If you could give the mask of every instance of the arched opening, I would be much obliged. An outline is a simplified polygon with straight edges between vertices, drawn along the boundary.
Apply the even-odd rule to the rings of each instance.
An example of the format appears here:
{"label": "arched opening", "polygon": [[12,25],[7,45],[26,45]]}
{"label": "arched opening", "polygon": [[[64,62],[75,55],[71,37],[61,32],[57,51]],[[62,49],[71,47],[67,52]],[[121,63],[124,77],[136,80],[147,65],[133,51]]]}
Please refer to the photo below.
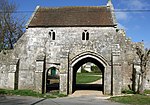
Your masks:
{"label": "arched opening", "polygon": [[56,67],[52,67],[48,69],[46,73],[46,93],[52,92],[55,91],[59,91],[59,80],[60,82],[59,77],[59,71]]}
{"label": "arched opening", "polygon": [[[72,92],[75,92],[77,90],[95,90],[104,92],[104,72],[105,68],[104,64],[103,64],[97,59],[91,56],[88,55],[80,58],[78,59],[80,60],[76,60],[76,61],[73,65],[73,69],[72,74],[73,72],[72,77],[73,75],[72,82]],[[88,63],[91,63],[95,65],[95,66],[99,68],[99,70],[101,70],[97,76],[101,76],[102,82],[93,84],[89,84],[83,83],[81,84],[77,83],[77,72],[81,66]],[[88,75],[84,78],[87,78],[88,80]],[[89,75],[90,77],[90,74]]]}

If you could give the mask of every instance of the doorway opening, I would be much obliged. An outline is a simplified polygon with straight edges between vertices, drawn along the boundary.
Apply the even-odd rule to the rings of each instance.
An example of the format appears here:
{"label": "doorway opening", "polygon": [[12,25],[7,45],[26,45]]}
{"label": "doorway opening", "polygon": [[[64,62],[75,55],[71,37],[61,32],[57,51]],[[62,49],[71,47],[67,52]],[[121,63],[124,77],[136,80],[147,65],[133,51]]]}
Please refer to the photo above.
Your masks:
{"label": "doorway opening", "polygon": [[[93,90],[100,91],[104,92],[104,71],[105,67],[97,60],[91,57],[88,57],[84,58],[80,60],[76,63],[75,64],[73,67],[73,82],[72,87],[74,93],[77,90]],[[88,71],[90,70],[91,68],[91,71]],[[86,70],[87,68],[88,70]],[[79,73],[80,72],[82,73]]]}
{"label": "doorway opening", "polygon": [[52,67],[48,69],[46,75],[46,93],[52,92],[59,91],[59,84],[60,82],[59,71],[56,67]]}

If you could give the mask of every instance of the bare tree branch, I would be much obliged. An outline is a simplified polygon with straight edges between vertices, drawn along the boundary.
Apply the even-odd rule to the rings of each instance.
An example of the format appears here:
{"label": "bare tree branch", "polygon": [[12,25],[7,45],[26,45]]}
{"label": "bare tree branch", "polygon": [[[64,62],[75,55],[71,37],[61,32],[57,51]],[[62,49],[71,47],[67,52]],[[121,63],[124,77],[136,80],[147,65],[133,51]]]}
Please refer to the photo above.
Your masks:
{"label": "bare tree branch", "polygon": [[145,80],[147,73],[147,63],[149,59],[150,49],[147,49],[143,50],[138,46],[136,46],[136,53],[138,56],[140,60],[140,66],[141,70],[140,68],[141,76],[140,74],[141,78],[141,82],[138,87],[139,91],[138,89],[138,93],[141,93],[141,95],[144,91],[144,84],[145,86],[144,81]]}
{"label": "bare tree branch", "polygon": [[11,49],[13,48],[13,44],[19,39],[17,38],[20,38],[23,33],[24,24],[25,22],[21,20],[20,22],[17,17],[14,14],[14,13],[17,9],[16,5],[15,3],[11,3],[7,0],[0,0],[0,50],[3,49]]}

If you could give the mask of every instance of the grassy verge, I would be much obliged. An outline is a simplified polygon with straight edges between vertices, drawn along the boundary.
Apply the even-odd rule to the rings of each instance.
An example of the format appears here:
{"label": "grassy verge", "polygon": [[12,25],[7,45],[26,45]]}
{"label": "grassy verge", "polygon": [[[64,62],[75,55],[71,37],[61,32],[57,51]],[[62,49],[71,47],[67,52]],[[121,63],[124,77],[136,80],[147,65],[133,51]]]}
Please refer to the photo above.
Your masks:
{"label": "grassy verge", "polygon": [[[84,83],[88,83],[96,81],[100,79],[101,78],[97,73],[77,73],[76,82],[78,84]],[[98,75],[99,76],[96,76],[94,75]]]}
{"label": "grassy verge", "polygon": [[113,101],[126,104],[137,105],[150,105],[150,96],[144,95],[134,94],[136,95],[128,96],[123,96],[111,97],[110,100]]}
{"label": "grassy verge", "polygon": [[150,94],[150,90],[145,90],[144,93],[146,94]]}
{"label": "grassy verge", "polygon": [[100,73],[89,72],[87,73],[78,73],[76,74],[83,75],[100,75]]}
{"label": "grassy verge", "polygon": [[55,92],[48,94],[41,94],[37,92],[30,90],[12,90],[0,89],[0,95],[15,95],[26,96],[30,96],[42,98],[55,98],[60,97],[64,97],[67,96],[63,94],[59,94],[59,92]]}

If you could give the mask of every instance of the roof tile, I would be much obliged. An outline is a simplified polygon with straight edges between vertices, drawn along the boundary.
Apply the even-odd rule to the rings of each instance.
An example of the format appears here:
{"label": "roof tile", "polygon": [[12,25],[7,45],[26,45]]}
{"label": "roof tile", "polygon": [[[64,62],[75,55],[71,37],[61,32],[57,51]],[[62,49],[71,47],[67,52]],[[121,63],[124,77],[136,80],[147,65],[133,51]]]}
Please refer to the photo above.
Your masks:
{"label": "roof tile", "polygon": [[114,26],[115,24],[113,22],[112,16],[110,8],[106,7],[63,7],[55,8],[39,7],[29,24],[28,27],[45,27],[62,26]]}

